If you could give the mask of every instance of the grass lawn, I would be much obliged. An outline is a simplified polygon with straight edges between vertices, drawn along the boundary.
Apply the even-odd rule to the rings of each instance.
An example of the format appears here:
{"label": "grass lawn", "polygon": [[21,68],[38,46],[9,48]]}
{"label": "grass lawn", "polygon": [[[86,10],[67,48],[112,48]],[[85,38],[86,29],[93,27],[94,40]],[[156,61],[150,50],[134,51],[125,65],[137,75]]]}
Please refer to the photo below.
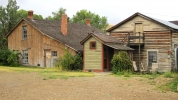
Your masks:
{"label": "grass lawn", "polygon": [[34,67],[12,67],[4,66],[0,66],[0,71],[11,72],[36,72],[42,75],[43,77],[44,75],[44,80],[51,79],[55,79],[59,78],[63,79],[67,79],[71,77],[90,77],[94,76],[94,74],[90,72],[86,72],[72,71],[60,71],[59,69],[55,68],[46,68],[42,69],[44,68]]}

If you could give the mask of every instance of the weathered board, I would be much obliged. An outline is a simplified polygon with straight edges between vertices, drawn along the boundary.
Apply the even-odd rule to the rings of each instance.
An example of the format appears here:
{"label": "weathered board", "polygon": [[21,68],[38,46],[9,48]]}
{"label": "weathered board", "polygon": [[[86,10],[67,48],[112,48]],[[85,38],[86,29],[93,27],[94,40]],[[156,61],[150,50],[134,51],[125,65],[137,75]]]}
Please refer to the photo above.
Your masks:
{"label": "weathered board", "polygon": [[[171,70],[171,68],[175,66],[175,55],[174,51],[178,46],[176,47],[174,47],[172,46],[178,43],[178,37],[177,33],[172,33],[172,31],[168,28],[164,26],[146,19],[139,16],[136,17],[126,22],[110,32],[110,34],[126,44],[128,43],[128,41],[127,36],[128,38],[128,33],[130,33],[130,36],[137,36],[136,32],[135,31],[137,30],[135,24],[138,23],[142,23],[142,30],[143,32],[139,35],[145,37],[140,41],[144,43],[144,44],[145,45],[141,46],[140,55],[140,62],[144,64],[142,65],[146,68],[148,68],[148,51],[157,51],[157,60],[158,66],[160,70]],[[133,60],[137,62],[139,62],[139,49],[138,45],[134,45],[136,46],[130,46],[135,49],[133,52]],[[130,43],[138,43],[140,42],[133,40],[135,39],[131,39]],[[171,51],[173,53],[168,53]]]}
{"label": "weathered board", "polygon": [[[8,45],[9,49],[19,50],[22,54],[22,50],[28,50],[28,63],[22,63],[22,58],[20,58],[20,63],[21,63],[25,65],[33,66],[37,66],[37,64],[40,64],[41,67],[44,67],[45,63],[44,58],[44,50],[49,50],[50,53],[52,53],[52,51],[57,51],[57,57],[55,58],[58,58],[64,54],[64,49],[67,48],[64,44],[59,42],[59,41],[54,40],[54,39],[47,36],[43,34],[33,26],[26,22],[27,21],[22,21],[13,31],[8,37]],[[25,40],[22,39],[22,26],[27,26],[27,39]],[[46,67],[52,67],[53,63],[53,57],[49,57],[47,62]],[[69,48],[70,51],[75,54],[75,51]]]}
{"label": "weathered board", "polygon": [[[93,69],[96,70],[102,70],[102,52],[103,54],[102,47],[102,43],[96,39],[92,37],[90,37],[84,44],[84,69],[87,70]],[[93,41],[91,42],[95,41],[96,43],[96,49],[92,50],[94,49],[90,49],[90,42]]]}

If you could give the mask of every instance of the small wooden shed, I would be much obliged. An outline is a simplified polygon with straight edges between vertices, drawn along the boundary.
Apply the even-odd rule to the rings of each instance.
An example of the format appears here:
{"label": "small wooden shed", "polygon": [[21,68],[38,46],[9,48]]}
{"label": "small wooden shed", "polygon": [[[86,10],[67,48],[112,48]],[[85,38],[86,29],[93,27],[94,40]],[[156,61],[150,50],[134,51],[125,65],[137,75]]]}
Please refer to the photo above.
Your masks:
{"label": "small wooden shed", "polygon": [[83,46],[83,69],[84,71],[101,72],[106,71],[110,71],[112,67],[111,60],[114,54],[120,50],[123,50],[128,52],[132,60],[132,51],[135,50],[131,48],[123,45],[119,40],[109,35],[107,35],[103,33],[89,33],[87,37],[80,42]]}

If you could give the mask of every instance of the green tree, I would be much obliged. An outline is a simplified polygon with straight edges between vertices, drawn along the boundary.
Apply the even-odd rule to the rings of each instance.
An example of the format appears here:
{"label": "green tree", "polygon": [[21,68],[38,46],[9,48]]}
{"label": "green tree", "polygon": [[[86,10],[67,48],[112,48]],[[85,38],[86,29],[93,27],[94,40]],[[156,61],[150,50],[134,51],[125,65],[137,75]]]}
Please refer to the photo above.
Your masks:
{"label": "green tree", "polygon": [[18,18],[17,10],[19,9],[19,6],[15,5],[17,4],[16,1],[17,0],[8,0],[8,3],[6,7],[6,17],[5,15],[6,19],[5,17],[7,23],[5,24],[7,24],[7,28],[6,33],[10,31],[12,29],[19,19]]}
{"label": "green tree", "polygon": [[6,31],[6,27],[7,25],[6,24],[6,19],[5,21],[6,16],[5,18],[6,14],[5,13],[5,8],[1,6],[0,7],[0,42],[2,40],[5,35]]}
{"label": "green tree", "polygon": [[[28,12],[25,10],[21,9],[17,11],[17,12],[19,16],[18,15],[19,19],[24,18],[26,18],[28,16]],[[42,15],[33,14],[34,19],[43,19]]]}
{"label": "green tree", "polygon": [[4,7],[0,6],[0,14],[1,12],[0,17],[0,39],[3,39],[6,34],[12,29],[19,19],[18,18],[17,10],[19,9],[19,6],[15,5],[17,4],[16,1],[16,0],[8,0],[8,3],[6,7]]}
{"label": "green tree", "polygon": [[94,26],[104,31],[105,31],[107,26],[108,26],[107,17],[104,16],[100,17],[99,15],[86,10],[81,10],[77,12],[75,16],[74,14],[73,17],[70,21],[74,23],[85,23],[85,20],[88,18],[92,21],[90,22],[92,26]]}
{"label": "green tree", "polygon": [[55,12],[52,12],[53,16],[49,16],[44,19],[48,20],[59,20],[61,18],[62,14],[65,14],[66,10],[67,9],[65,9],[61,7],[60,9],[59,7],[59,10]]}

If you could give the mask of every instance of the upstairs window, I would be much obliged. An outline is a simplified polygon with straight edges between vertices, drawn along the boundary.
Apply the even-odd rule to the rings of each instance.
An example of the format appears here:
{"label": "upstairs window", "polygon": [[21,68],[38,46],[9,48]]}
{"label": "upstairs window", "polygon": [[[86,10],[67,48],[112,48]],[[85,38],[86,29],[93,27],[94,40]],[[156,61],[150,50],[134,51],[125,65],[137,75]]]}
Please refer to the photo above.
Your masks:
{"label": "upstairs window", "polygon": [[27,26],[23,26],[22,29],[22,38],[23,40],[27,39]]}
{"label": "upstairs window", "polygon": [[52,57],[57,57],[57,51],[52,51]]}
{"label": "upstairs window", "polygon": [[95,42],[90,42],[90,49],[96,49],[96,42],[94,41]]}
{"label": "upstairs window", "polygon": [[23,63],[28,63],[28,51],[26,50],[21,51],[23,52]]}

